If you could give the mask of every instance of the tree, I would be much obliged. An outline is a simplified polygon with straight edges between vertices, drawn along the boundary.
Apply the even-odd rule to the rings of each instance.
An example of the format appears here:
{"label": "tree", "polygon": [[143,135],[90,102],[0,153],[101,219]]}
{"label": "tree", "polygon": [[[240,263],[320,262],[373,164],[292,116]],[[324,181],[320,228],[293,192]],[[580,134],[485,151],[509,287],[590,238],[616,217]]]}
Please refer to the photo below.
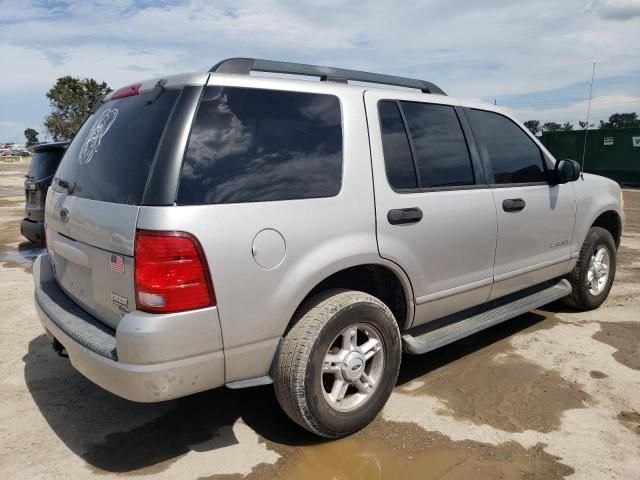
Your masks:
{"label": "tree", "polygon": [[572,131],[574,127],[572,123],[570,122],[566,122],[561,126],[561,130],[564,131]]}
{"label": "tree", "polygon": [[524,122],[524,125],[532,134],[537,135],[541,130],[540,121],[536,120],[528,120]]}
{"label": "tree", "polygon": [[29,128],[25,129],[24,133],[26,140],[26,147],[28,147],[35,144],[39,142],[38,138],[39,132],[32,128]]}
{"label": "tree", "polygon": [[638,118],[638,114],[634,112],[628,113],[615,113],[610,116],[608,122],[600,121],[600,128],[640,128],[640,119]]}
{"label": "tree", "polygon": [[44,125],[54,141],[70,140],[75,134],[91,111],[94,104],[105,95],[112,91],[105,82],[98,83],[95,79],[81,79],[67,76],[57,79],[55,84],[46,95],[50,102],[52,113],[46,117]]}
{"label": "tree", "polygon": [[554,132],[561,131],[563,126],[556,122],[547,122],[542,125],[542,130],[546,132]]}
{"label": "tree", "polygon": [[589,128],[591,128],[595,126],[593,123],[589,123],[585,121],[579,121],[578,123],[581,129],[583,130]]}

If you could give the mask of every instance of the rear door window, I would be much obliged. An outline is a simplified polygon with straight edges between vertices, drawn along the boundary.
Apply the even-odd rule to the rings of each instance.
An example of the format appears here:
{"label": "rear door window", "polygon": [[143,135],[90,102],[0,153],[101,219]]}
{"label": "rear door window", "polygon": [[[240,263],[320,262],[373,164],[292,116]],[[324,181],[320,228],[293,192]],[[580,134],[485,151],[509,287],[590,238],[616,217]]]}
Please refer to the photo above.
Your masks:
{"label": "rear door window", "polygon": [[383,148],[386,172],[388,180],[391,186],[396,189],[416,189],[418,185],[416,172],[409,142],[404,124],[396,102],[394,101],[381,101],[379,104],[379,111],[381,126]]}
{"label": "rear door window", "polygon": [[147,180],[159,141],[173,107],[179,94],[179,90],[166,90],[150,104],[151,94],[147,93],[106,102],[87,120],[78,132],[67,150],[57,171],[53,186],[55,190],[70,194],[78,197],[114,203],[137,205],[141,203]]}
{"label": "rear door window", "polygon": [[473,185],[475,181],[473,169],[465,137],[456,112],[453,106],[414,102],[385,100],[378,103],[381,126],[383,148],[387,177],[391,186],[398,190],[415,190]]}
{"label": "rear door window", "polygon": [[521,128],[508,118],[497,113],[473,109],[468,111],[468,115],[474,134],[478,140],[481,153],[493,171],[494,184],[509,184],[546,182],[547,178],[541,151],[535,143]]}
{"label": "rear door window", "polygon": [[426,188],[473,185],[475,181],[470,157],[465,138],[455,110],[453,106],[411,102],[401,102],[412,141],[418,167],[421,187]]}
{"label": "rear door window", "polygon": [[334,95],[229,87],[208,86],[205,90],[192,130],[183,165],[177,199],[177,203],[182,205],[236,203],[330,197],[339,194],[342,178],[342,132],[340,102]]}

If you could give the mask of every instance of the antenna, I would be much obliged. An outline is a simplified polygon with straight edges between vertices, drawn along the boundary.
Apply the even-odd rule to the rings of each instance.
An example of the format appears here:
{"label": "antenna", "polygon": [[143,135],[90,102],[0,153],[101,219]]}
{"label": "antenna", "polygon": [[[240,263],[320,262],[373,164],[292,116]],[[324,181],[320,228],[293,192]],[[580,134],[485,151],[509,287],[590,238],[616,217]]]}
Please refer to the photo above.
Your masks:
{"label": "antenna", "polygon": [[592,98],[593,85],[596,65],[596,62],[594,62],[593,65],[591,81],[589,98],[587,115],[585,129],[582,160],[581,165],[581,177],[583,177],[586,152],[587,137],[589,126],[590,114],[590,110]]}

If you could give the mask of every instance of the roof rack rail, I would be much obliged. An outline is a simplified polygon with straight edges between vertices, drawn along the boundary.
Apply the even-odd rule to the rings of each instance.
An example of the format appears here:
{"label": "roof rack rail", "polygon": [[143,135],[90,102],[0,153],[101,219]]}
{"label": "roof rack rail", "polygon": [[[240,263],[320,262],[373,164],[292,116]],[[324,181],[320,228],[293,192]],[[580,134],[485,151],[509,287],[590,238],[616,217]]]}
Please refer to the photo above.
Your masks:
{"label": "roof rack rail", "polygon": [[442,89],[430,82],[422,80],[368,72],[314,65],[249,58],[237,58],[224,59],[212,67],[208,72],[247,75],[254,71],[321,77],[321,81],[332,81],[345,83],[350,80],[418,89],[425,93],[446,95]]}

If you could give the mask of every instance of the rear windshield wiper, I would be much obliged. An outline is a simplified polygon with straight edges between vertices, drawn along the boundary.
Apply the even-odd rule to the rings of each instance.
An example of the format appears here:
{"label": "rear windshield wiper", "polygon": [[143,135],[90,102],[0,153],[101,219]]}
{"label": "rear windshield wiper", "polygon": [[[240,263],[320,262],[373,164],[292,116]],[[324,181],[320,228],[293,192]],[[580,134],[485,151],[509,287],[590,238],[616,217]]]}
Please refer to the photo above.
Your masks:
{"label": "rear windshield wiper", "polygon": [[150,98],[147,100],[147,104],[151,104],[155,102],[165,90],[166,90],[165,85],[168,81],[165,79],[160,79],[156,84],[153,90],[152,90]]}
{"label": "rear windshield wiper", "polygon": [[65,180],[59,178],[55,178],[57,179],[54,179],[55,183],[62,188],[66,189],[68,194],[71,195],[76,189],[77,185],[76,181],[71,183]]}

